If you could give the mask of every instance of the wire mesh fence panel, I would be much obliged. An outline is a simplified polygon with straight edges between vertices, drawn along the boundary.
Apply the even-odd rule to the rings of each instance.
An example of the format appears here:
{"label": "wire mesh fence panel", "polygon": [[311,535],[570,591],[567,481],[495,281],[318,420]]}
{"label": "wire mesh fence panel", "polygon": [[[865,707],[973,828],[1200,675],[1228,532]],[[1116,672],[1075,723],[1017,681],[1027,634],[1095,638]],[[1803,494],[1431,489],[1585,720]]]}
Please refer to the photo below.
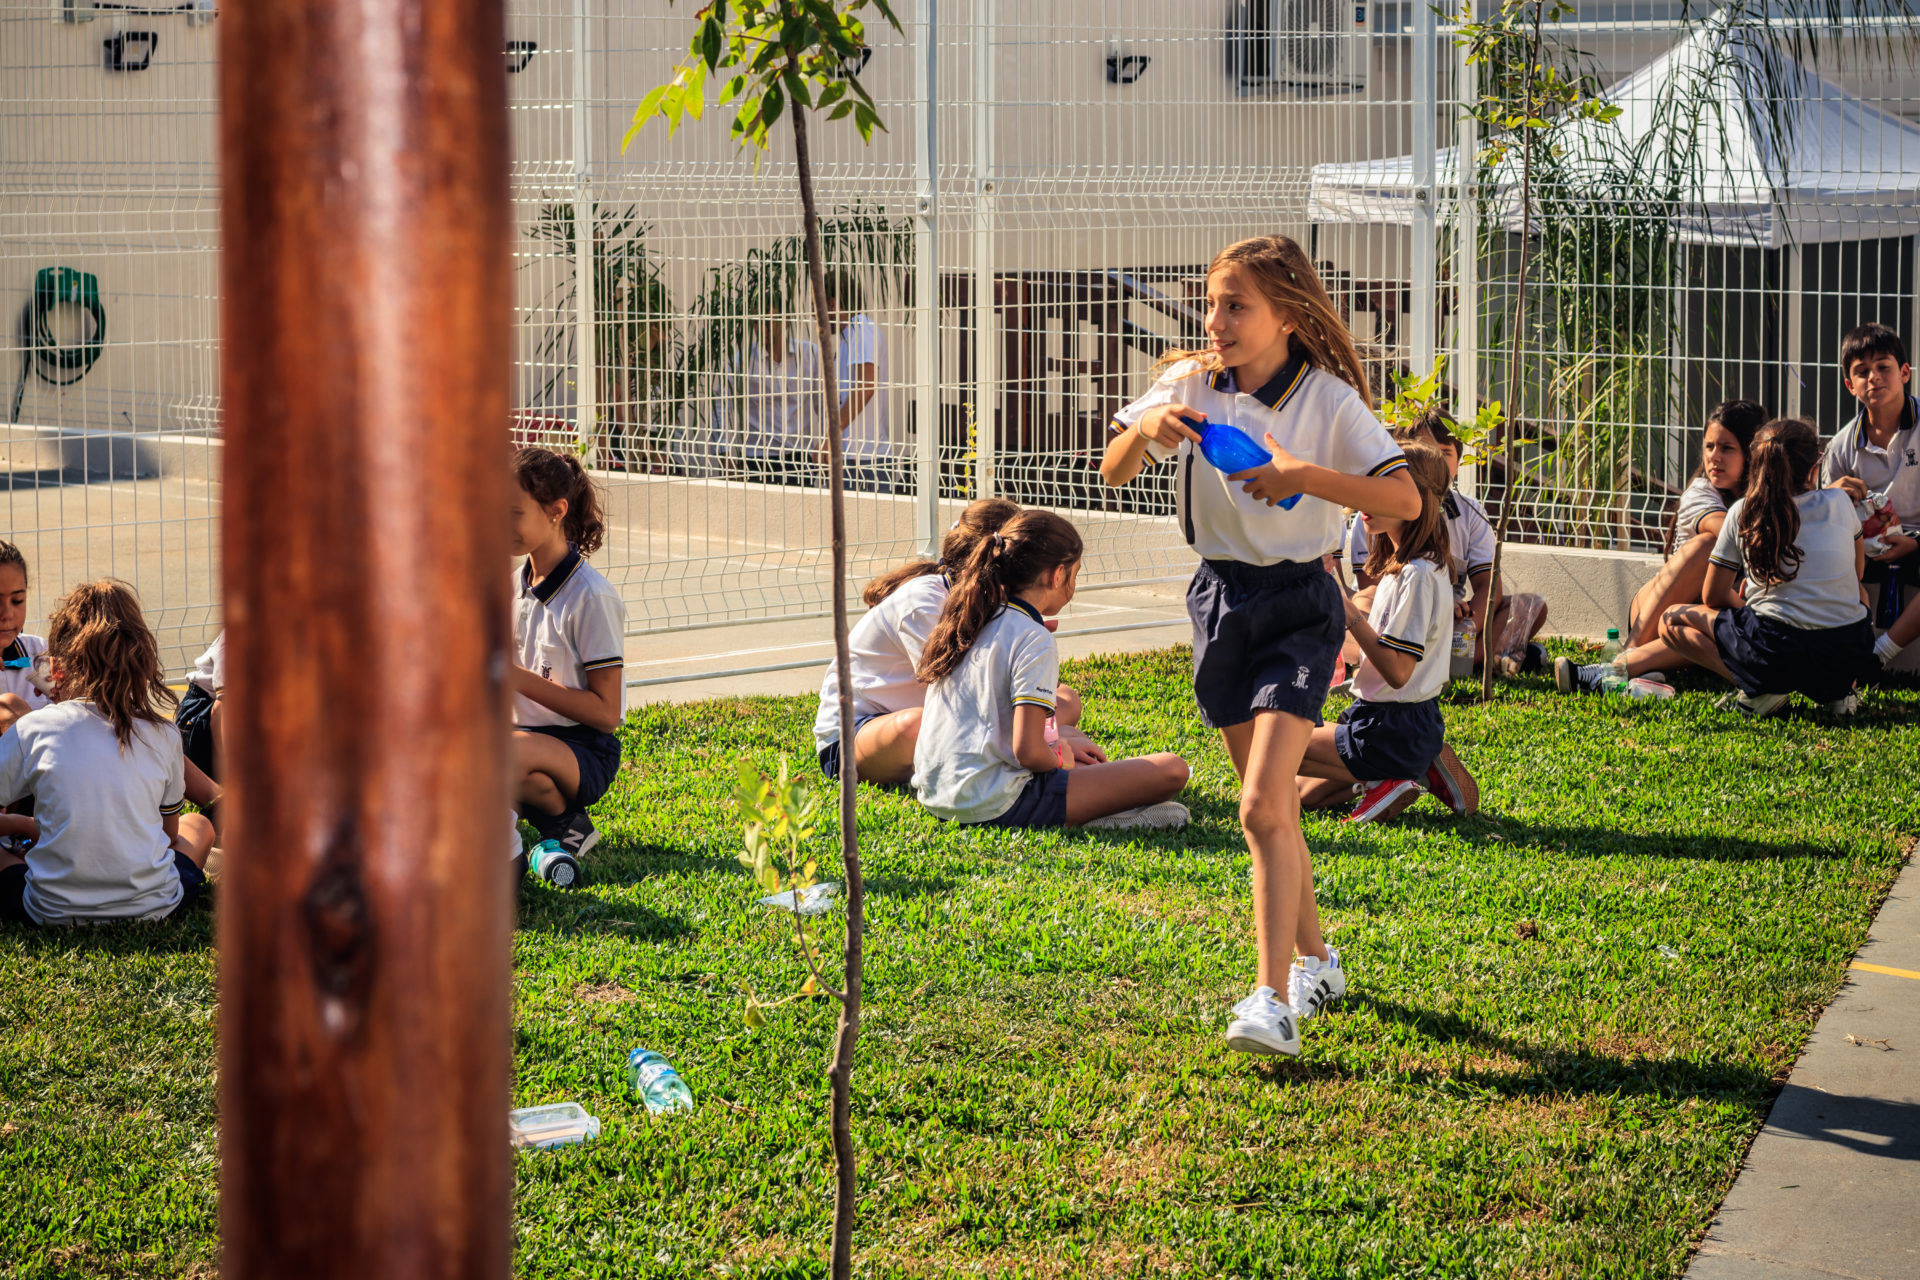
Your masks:
{"label": "wire mesh fence panel", "polygon": [[[729,107],[624,140],[636,103],[686,56],[691,9],[593,0],[514,0],[507,29],[516,222],[515,439],[584,450],[606,490],[610,537],[596,560],[625,595],[636,634],[823,614],[830,600],[822,432],[845,430],[851,574],[856,579],[930,548],[964,500],[990,493],[1067,512],[1088,538],[1087,587],[1176,582],[1192,570],[1163,473],[1111,490],[1096,473],[1115,410],[1146,390],[1167,350],[1204,345],[1205,266],[1221,247],[1252,234],[1286,233],[1305,246],[1361,347],[1376,394],[1442,358],[1456,410],[1506,399],[1520,445],[1466,477],[1494,502],[1513,494],[1519,540],[1625,550],[1659,548],[1713,403],[1742,396],[1834,431],[1852,412],[1837,362],[1841,334],[1868,319],[1911,330],[1920,138],[1914,23],[1891,11],[1834,28],[1794,21],[1781,2],[1688,12],[1680,3],[1594,0],[1544,28],[1551,55],[1622,112],[1613,121],[1553,120],[1529,174],[1529,319],[1512,326],[1523,224],[1512,161],[1490,160],[1461,112],[1488,84],[1462,62],[1450,23],[1416,0],[1108,0],[904,0],[899,33],[870,20],[873,51],[859,71],[887,125],[871,142],[823,121],[814,144],[841,405],[822,405],[823,353],[803,272],[792,151],[783,128],[763,158],[729,142]],[[109,572],[136,583],[178,670],[218,627],[219,396],[213,8],[150,13],[71,0],[0,0],[0,257],[11,381],[6,525],[35,565],[35,617],[72,581]]]}

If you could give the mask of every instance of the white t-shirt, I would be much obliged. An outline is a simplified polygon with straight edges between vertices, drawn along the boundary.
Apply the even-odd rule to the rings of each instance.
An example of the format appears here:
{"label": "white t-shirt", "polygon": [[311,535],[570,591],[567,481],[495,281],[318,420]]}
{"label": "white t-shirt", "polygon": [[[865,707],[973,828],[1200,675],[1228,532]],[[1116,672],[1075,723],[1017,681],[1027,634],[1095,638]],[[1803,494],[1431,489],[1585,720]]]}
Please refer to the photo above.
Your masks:
{"label": "white t-shirt", "polygon": [[[1472,575],[1491,570],[1496,536],[1484,509],[1474,498],[1450,489],[1443,499],[1449,538],[1449,555],[1453,597],[1458,602],[1472,599]],[[1355,571],[1363,569],[1370,553],[1364,527],[1357,514],[1348,521],[1347,537],[1343,548],[1334,552],[1337,559],[1344,555]]]}
{"label": "white t-shirt", "polygon": [[817,344],[787,338],[780,361],[773,360],[769,351],[755,342],[736,363],[739,395],[723,397],[722,406],[729,428],[724,434],[728,445],[753,458],[793,451],[812,451],[825,441],[821,431],[824,377]]}
{"label": "white t-shirt", "polygon": [[1920,424],[1920,402],[1910,396],[1901,425],[1883,450],[1867,440],[1864,406],[1852,421],[1835,435],[1824,451],[1820,473],[1821,487],[1829,486],[1837,479],[1849,476],[1860,478],[1870,493],[1885,494],[1905,530],[1920,527]]}
{"label": "white t-shirt", "polygon": [[[909,580],[863,615],[849,632],[855,719],[923,706],[927,689],[915,675],[922,651],[940,617],[950,587],[945,575],[935,572]],[[822,685],[814,732],[817,751],[840,739],[838,668],[830,661]]]}
{"label": "white t-shirt", "polygon": [[[1181,402],[1215,422],[1230,424],[1264,447],[1269,432],[1282,448],[1303,461],[1354,475],[1381,476],[1406,466],[1403,452],[1347,382],[1296,359],[1254,393],[1239,392],[1229,371],[1208,374],[1195,360],[1174,365],[1142,396],[1115,415],[1120,428],[1134,425],[1154,406]],[[1171,450],[1150,441],[1146,452],[1156,461],[1175,459],[1177,515],[1189,543],[1203,557],[1262,565],[1311,562],[1340,547],[1343,515],[1339,505],[1304,495],[1290,511],[1255,498],[1204,460],[1190,440]]]}
{"label": "white t-shirt", "polygon": [[1052,714],[1058,683],[1058,652],[1038,613],[1016,600],[987,623],[954,671],[928,688],[915,754],[912,786],[921,803],[938,817],[973,824],[997,818],[1013,806],[1033,774],[1018,761],[1014,748],[1014,708],[1032,704]]}
{"label": "white t-shirt", "polygon": [[[626,611],[619,593],[573,549],[538,585],[530,585],[530,559],[514,571],[513,585],[515,596],[514,633],[516,658],[521,667],[571,689],[585,689],[589,671],[624,665]],[[577,723],[519,694],[514,698],[514,723],[521,726],[565,726]]]}
{"label": "white t-shirt", "polygon": [[854,369],[861,364],[874,365],[874,396],[849,426],[843,438],[844,455],[850,459],[877,459],[893,457],[896,451],[891,428],[889,365],[885,340],[875,320],[864,314],[855,314],[839,336],[836,369],[840,402],[844,405],[851,397],[855,384]]}
{"label": "white t-shirt", "polygon": [[1363,657],[1353,677],[1354,697],[1375,703],[1420,703],[1437,697],[1447,682],[1450,667],[1453,600],[1445,572],[1431,560],[1419,559],[1384,577],[1377,585],[1368,620],[1385,648],[1414,657],[1417,665],[1406,683],[1399,690],[1392,687],[1369,659]]}
{"label": "white t-shirt", "polygon": [[1730,499],[1725,491],[1719,490],[1703,477],[1696,477],[1681,493],[1674,521],[1673,551],[1677,553],[1686,542],[1701,532],[1700,524],[1707,516],[1726,513]]}
{"label": "white t-shirt", "polygon": [[31,679],[33,660],[46,651],[46,641],[41,637],[22,632],[4,651],[0,651],[0,692],[14,693],[23,699],[32,711],[49,705],[49,699],[34,686]]}
{"label": "white t-shirt", "polygon": [[[1767,587],[1748,577],[1745,600],[1756,615],[1799,629],[1821,629],[1848,625],[1865,616],[1855,565],[1855,546],[1863,532],[1851,499],[1839,489],[1818,488],[1794,497],[1802,525],[1796,543],[1802,557],[1792,581]],[[1746,567],[1737,529],[1747,498],[1734,501],[1711,554],[1711,562],[1744,575]]]}
{"label": "white t-shirt", "polygon": [[108,720],[87,701],[58,702],[19,720],[0,740],[0,805],[33,796],[40,835],[28,854],[23,902],[28,915],[40,925],[54,925],[106,919],[158,919],[179,905],[184,893],[161,819],[184,807],[184,757],[181,738],[172,724],[138,721],[124,754]]}
{"label": "white t-shirt", "polygon": [[225,685],[225,635],[223,630],[217,634],[209,647],[196,659],[194,671],[188,678],[189,683],[202,689],[211,696],[220,697]]}

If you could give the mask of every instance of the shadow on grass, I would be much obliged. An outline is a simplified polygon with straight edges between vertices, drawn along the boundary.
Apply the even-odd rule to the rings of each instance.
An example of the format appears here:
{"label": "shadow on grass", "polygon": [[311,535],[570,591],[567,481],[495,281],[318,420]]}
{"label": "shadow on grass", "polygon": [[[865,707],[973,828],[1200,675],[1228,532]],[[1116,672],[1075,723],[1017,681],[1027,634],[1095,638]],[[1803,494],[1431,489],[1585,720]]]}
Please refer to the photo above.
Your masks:
{"label": "shadow on grass", "polygon": [[1427,821],[1436,826],[1458,823],[1465,835],[1480,841],[1490,837],[1518,846],[1583,857],[1647,857],[1707,862],[1741,862],[1796,859],[1835,859],[1849,856],[1845,850],[1803,841],[1776,841],[1715,835],[1633,832],[1600,825],[1534,824],[1484,813],[1465,819],[1449,819],[1435,815]]}
{"label": "shadow on grass", "polygon": [[608,902],[535,884],[530,880],[524,890],[514,927],[517,932],[546,933],[561,937],[578,937],[593,934],[614,934],[639,940],[664,941],[689,936],[695,931],[680,917],[666,915],[631,902]]}
{"label": "shadow on grass", "polygon": [[214,917],[211,903],[204,898],[178,918],[158,921],[126,921],[65,927],[38,927],[24,923],[0,923],[0,938],[21,937],[29,954],[83,953],[132,956],[137,955],[202,953],[211,949],[214,942]]}

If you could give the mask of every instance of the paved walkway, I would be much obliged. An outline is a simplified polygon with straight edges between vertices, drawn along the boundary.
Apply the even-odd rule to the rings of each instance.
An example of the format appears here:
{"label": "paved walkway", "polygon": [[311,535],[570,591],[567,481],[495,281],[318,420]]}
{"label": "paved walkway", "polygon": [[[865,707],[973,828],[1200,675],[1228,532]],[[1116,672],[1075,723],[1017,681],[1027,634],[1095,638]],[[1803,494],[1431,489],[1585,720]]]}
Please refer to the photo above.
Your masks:
{"label": "paved walkway", "polygon": [[1832,1277],[1901,1280],[1920,1277],[1920,860],[1903,870],[1839,994],[1823,1015],[1687,1274],[1687,1280],[1825,1280]]}

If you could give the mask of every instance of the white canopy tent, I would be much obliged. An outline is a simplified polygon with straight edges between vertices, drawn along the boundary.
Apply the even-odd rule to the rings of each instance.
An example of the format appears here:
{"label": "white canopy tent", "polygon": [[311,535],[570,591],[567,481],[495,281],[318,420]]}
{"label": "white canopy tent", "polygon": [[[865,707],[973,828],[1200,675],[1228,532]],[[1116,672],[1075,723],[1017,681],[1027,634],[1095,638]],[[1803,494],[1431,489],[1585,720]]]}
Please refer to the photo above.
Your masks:
{"label": "white canopy tent", "polygon": [[[1698,169],[1673,215],[1677,236],[1686,243],[1765,248],[1912,235],[1920,214],[1920,126],[1878,109],[1779,54],[1761,51],[1746,34],[1711,23],[1602,95],[1622,113],[1612,122],[1572,120],[1555,132],[1572,157],[1575,171],[1588,166],[1598,177],[1603,157],[1628,155],[1718,62],[1723,68],[1712,81],[1723,99],[1699,114]],[[1311,170],[1307,215],[1312,222],[1414,227],[1421,198],[1412,155],[1359,162],[1317,165]],[[1804,92],[1784,108],[1792,122],[1778,139],[1767,112],[1753,105],[1764,56],[1775,57]],[[1509,155],[1494,208],[1483,208],[1483,216],[1519,230],[1517,155]],[[1460,182],[1458,152],[1450,147],[1436,152],[1434,183],[1440,199]]]}

